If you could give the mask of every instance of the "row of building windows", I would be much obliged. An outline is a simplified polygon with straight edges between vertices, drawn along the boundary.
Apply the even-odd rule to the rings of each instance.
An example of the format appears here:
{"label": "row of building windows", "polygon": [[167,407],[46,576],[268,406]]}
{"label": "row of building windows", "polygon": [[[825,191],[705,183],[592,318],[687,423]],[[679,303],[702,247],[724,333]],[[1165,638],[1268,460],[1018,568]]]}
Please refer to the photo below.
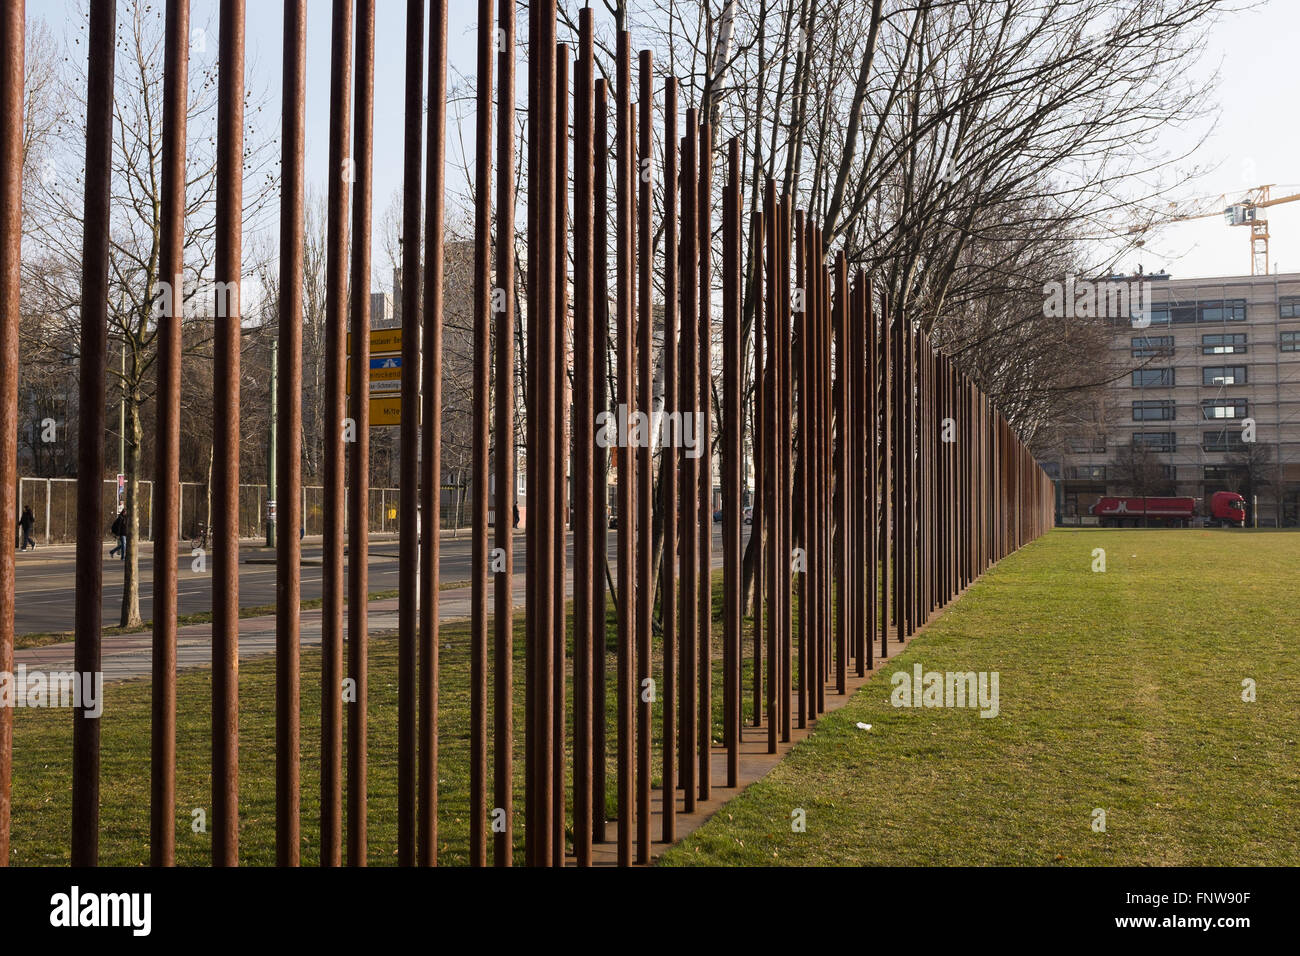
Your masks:
{"label": "row of building windows", "polygon": [[[1228,299],[1224,300],[1210,300],[1178,305],[1163,303],[1151,309],[1150,320],[1153,325],[1188,324],[1199,322],[1232,322],[1245,321],[1247,316],[1247,303],[1245,299]],[[1300,318],[1300,296],[1283,296],[1278,301],[1280,319]]]}
{"label": "row of building windows", "polygon": [[[1211,420],[1245,418],[1248,414],[1248,404],[1245,399],[1226,398],[1202,400],[1200,404],[1202,419]],[[1171,421],[1176,419],[1176,404],[1174,400],[1141,400],[1132,402],[1132,421]]]}
{"label": "row of building windows", "polygon": [[[1226,428],[1216,431],[1207,431],[1202,433],[1202,449],[1207,452],[1223,452],[1242,449],[1244,443],[1240,429]],[[1153,452],[1173,452],[1177,448],[1176,432],[1137,432],[1132,435],[1132,444],[1136,447],[1144,447]]]}
{"label": "row of building windows", "polygon": [[[1231,385],[1242,385],[1247,383],[1247,367],[1240,365],[1232,366],[1207,366],[1202,368],[1202,386],[1213,387]],[[1175,385],[1176,377],[1176,367],[1135,369],[1131,374],[1131,386],[1137,388],[1160,387],[1170,387]]]}
{"label": "row of building windows", "polygon": [[[1209,334],[1201,336],[1201,354],[1206,355],[1229,354],[1245,354],[1247,350],[1247,336],[1243,332],[1234,334]],[[1131,353],[1134,358],[1169,356],[1174,354],[1174,337],[1170,335],[1162,336],[1136,336],[1131,338]],[[1300,331],[1284,331],[1280,333],[1279,348],[1282,352],[1300,352]]]}
{"label": "row of building windows", "polygon": [[[1078,465],[1065,468],[1065,479],[1070,480],[1080,480],[1103,481],[1107,480],[1107,465]],[[1216,465],[1206,465],[1201,467],[1201,473],[1205,482],[1226,482],[1236,477],[1240,477],[1240,470],[1232,466]],[[1167,480],[1174,481],[1179,478],[1176,466],[1165,464],[1162,468],[1162,475]]]}
{"label": "row of building windows", "polygon": [[1246,299],[1231,299],[1205,301],[1182,305],[1174,305],[1164,304],[1152,309],[1150,313],[1150,320],[1153,325],[1184,324],[1199,322],[1228,322],[1245,321],[1247,312]]}

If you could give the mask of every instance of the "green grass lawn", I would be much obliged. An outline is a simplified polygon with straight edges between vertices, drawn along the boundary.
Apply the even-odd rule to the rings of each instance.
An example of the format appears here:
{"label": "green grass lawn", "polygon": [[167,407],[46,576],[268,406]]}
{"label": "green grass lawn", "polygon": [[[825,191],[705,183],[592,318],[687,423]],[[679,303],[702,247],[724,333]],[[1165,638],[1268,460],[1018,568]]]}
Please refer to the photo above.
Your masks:
{"label": "green grass lawn", "polygon": [[[668,865],[719,864],[1300,865],[1300,683],[1299,534],[1193,530],[1161,531],[1057,530],[1001,562],[778,766],[664,858]],[[974,709],[893,707],[891,675],[919,663],[928,671],[999,671],[1000,714],[987,720]],[[1106,573],[1092,571],[1094,548],[1105,549]],[[806,832],[793,832],[792,811],[806,813]],[[1256,701],[1242,701],[1245,679],[1256,682]],[[1105,832],[1093,829],[1096,809],[1105,810]]]}
{"label": "green grass lawn", "polygon": [[[11,863],[15,865],[66,865],[69,861],[71,786],[71,716],[67,710],[18,709],[15,714]],[[147,679],[106,686],[102,734],[100,862],[105,865],[147,865],[149,858],[149,739],[151,688]],[[439,823],[440,863],[468,863],[470,651],[467,623],[444,624],[440,632]],[[268,657],[240,664],[240,861],[246,865],[274,865],[274,660]],[[369,660],[368,864],[396,864],[397,696],[397,639],[393,633],[371,636]],[[200,807],[210,814],[210,671],[183,673],[178,679],[177,787],[177,863],[204,866],[210,861],[210,834],[191,832],[191,813]],[[301,660],[301,860],[305,866],[319,863],[320,651],[304,650]],[[522,613],[515,615],[515,862],[523,863],[523,793],[525,644]],[[616,705],[615,622],[611,605],[607,626],[607,804],[611,818],[615,813]],[[655,705],[654,785],[659,785],[661,703]],[[714,572],[714,629],[721,634],[721,571]],[[721,707],[715,705],[713,734],[721,740]],[[721,662],[715,667],[715,699],[721,700]],[[492,765],[490,705],[488,773]],[[572,662],[572,605],[570,601],[570,666]],[[657,637],[655,676],[660,676]]]}

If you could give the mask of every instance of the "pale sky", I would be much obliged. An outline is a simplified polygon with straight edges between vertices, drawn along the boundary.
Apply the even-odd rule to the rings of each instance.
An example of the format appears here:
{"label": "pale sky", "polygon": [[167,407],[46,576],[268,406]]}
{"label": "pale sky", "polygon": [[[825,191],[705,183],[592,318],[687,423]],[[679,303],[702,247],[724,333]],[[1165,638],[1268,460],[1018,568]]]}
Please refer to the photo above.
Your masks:
{"label": "pale sky", "polygon": [[[1217,68],[1222,81],[1214,96],[1221,108],[1216,127],[1193,161],[1214,171],[1178,191],[1179,199],[1210,198],[1226,192],[1232,200],[1258,185],[1275,184],[1273,198],[1300,192],[1300,124],[1296,123],[1297,97],[1295,43],[1300,34],[1300,1],[1270,0],[1254,9],[1227,15],[1210,39],[1209,50],[1197,67],[1206,78]],[[1165,269],[1178,278],[1250,275],[1249,227],[1229,227],[1220,217],[1169,225],[1147,236],[1144,248],[1128,256],[1122,264],[1130,273],[1140,263],[1148,273]],[[1300,201],[1273,207],[1268,211],[1270,233],[1270,271],[1300,272],[1300,205]],[[1171,153],[1182,153],[1193,142],[1181,131],[1169,129],[1160,144]]]}
{"label": "pale sky", "polygon": [[[1214,96],[1222,108],[1216,128],[1192,161],[1213,171],[1180,189],[1178,199],[1240,194],[1257,185],[1277,183],[1273,196],[1300,192],[1300,124],[1296,123],[1295,38],[1300,36],[1300,1],[1267,0],[1255,9],[1229,14],[1210,39],[1210,47],[1196,68],[1206,78],[1218,69],[1222,82]],[[405,1],[378,0],[375,85],[374,168],[374,278],[377,289],[389,286],[379,237],[380,219],[402,182],[403,64]],[[1229,228],[1220,218],[1168,226],[1147,235],[1145,246],[1121,261],[1127,271],[1140,265],[1150,273],[1164,268],[1178,278],[1250,274],[1248,228]],[[330,2],[311,0],[308,9],[307,152],[308,184],[324,192],[327,160]],[[282,42],[282,4],[257,0],[247,4],[248,87],[266,89],[272,113],[278,113],[280,90],[279,62]],[[474,72],[476,4],[471,0],[452,0],[449,17],[450,84]],[[1270,209],[1271,268],[1300,273],[1300,202]],[[28,17],[45,19],[59,36],[81,15],[78,0],[28,0]],[[449,109],[448,174],[451,189],[463,189],[460,146]],[[193,0],[192,25],[217,27],[217,0]],[[1170,128],[1163,133],[1160,148],[1174,155],[1187,149],[1192,132]],[[465,127],[465,147],[472,151],[472,126]]]}

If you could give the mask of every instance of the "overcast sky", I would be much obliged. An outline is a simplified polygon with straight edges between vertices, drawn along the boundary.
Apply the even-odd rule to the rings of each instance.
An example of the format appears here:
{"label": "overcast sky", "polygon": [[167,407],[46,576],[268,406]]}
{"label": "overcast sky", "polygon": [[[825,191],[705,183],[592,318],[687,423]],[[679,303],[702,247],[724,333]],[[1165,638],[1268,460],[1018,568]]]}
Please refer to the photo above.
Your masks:
{"label": "overcast sky", "polygon": [[[1208,78],[1217,68],[1222,80],[1215,97],[1222,108],[1217,127],[1194,158],[1196,165],[1214,170],[1180,191],[1179,198],[1234,196],[1261,184],[1278,184],[1273,196],[1300,192],[1300,125],[1295,120],[1300,91],[1296,84],[1295,41],[1300,35],[1300,1],[1270,0],[1251,10],[1228,15],[1212,37],[1209,50],[1197,67]],[[388,287],[379,237],[380,220],[401,184],[404,25],[405,3],[400,0],[378,0],[375,84],[374,173],[374,262],[376,287]],[[1148,236],[1144,247],[1121,263],[1129,271],[1140,265],[1149,272],[1165,269],[1181,278],[1250,274],[1248,228],[1229,228],[1220,218],[1169,226]],[[324,192],[327,165],[330,7],[328,0],[310,0],[308,10],[307,151],[308,184]],[[248,86],[266,90],[273,114],[279,111],[283,5],[262,0],[247,4]],[[475,70],[474,50],[476,6],[471,0],[452,0],[449,24],[450,84]],[[1270,210],[1271,268],[1300,273],[1300,201]],[[44,18],[61,37],[82,14],[79,0],[28,0],[29,18]],[[451,188],[463,188],[460,147],[453,127],[447,144]],[[191,18],[194,26],[217,25],[217,0],[193,0]],[[1170,128],[1161,147],[1174,154],[1187,150],[1193,133]],[[472,126],[465,126],[465,148],[472,150]]]}

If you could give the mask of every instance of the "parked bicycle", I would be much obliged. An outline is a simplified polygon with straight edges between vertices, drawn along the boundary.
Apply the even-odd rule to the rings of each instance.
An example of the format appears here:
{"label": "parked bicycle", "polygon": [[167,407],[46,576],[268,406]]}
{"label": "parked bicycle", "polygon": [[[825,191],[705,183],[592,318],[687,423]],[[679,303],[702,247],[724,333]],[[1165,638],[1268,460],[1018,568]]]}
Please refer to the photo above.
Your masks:
{"label": "parked bicycle", "polygon": [[195,534],[191,540],[191,545],[192,549],[207,549],[209,536],[209,530],[205,523],[199,523]]}

